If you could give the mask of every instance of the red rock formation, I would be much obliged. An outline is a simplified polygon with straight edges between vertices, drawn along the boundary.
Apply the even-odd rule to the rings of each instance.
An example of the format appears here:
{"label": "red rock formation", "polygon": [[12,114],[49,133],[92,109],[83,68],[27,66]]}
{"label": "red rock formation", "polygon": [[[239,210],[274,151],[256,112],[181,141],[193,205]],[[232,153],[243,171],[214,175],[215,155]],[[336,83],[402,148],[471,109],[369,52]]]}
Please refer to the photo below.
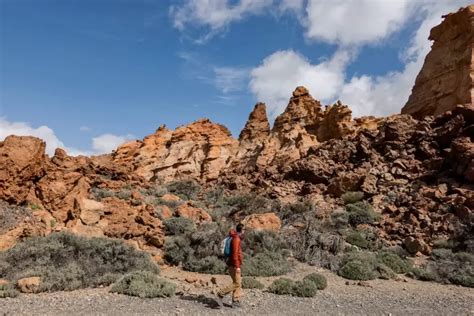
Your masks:
{"label": "red rock formation", "polygon": [[421,71],[418,75],[409,100],[403,108],[401,113],[410,114],[419,119],[429,115],[437,115],[452,110],[459,104],[472,104],[474,100],[474,4],[446,16],[444,21],[439,25],[431,30],[429,39],[434,41],[432,49],[427,55]]}

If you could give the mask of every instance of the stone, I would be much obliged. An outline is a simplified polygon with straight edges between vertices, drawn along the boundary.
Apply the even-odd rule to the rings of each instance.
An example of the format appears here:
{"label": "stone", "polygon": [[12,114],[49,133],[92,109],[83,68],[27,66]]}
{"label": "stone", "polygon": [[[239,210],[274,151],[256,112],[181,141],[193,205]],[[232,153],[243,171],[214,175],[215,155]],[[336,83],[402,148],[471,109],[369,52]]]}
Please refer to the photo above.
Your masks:
{"label": "stone", "polygon": [[402,110],[402,114],[410,114],[419,119],[429,115],[438,115],[455,109],[458,104],[474,104],[474,78],[473,74],[474,52],[474,24],[472,23],[474,15],[474,4],[461,9],[457,12],[445,15],[442,23],[431,30],[429,38],[433,43],[431,50],[426,57],[422,68],[416,79],[411,95]]}
{"label": "stone", "polygon": [[245,217],[242,222],[247,229],[258,230],[266,230],[278,232],[281,227],[281,221],[279,217],[274,213],[265,213],[261,214],[252,214]]}
{"label": "stone", "polygon": [[176,216],[181,217],[192,219],[194,221],[198,223],[206,223],[212,222],[212,217],[205,211],[199,208],[194,207],[192,206],[188,203],[182,203],[176,210]]}
{"label": "stone", "polygon": [[36,276],[32,277],[24,278],[20,279],[17,281],[17,285],[21,292],[24,293],[37,293],[41,284],[41,278]]}

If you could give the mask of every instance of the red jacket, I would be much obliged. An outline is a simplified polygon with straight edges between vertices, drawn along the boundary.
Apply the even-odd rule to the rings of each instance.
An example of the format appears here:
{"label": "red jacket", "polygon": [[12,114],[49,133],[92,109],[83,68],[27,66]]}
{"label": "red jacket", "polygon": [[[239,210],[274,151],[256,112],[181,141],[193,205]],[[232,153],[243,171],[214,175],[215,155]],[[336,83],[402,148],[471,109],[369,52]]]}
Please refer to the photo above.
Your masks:
{"label": "red jacket", "polygon": [[240,236],[235,230],[231,230],[228,234],[232,237],[231,246],[231,256],[227,262],[229,266],[232,266],[236,268],[240,268],[243,262],[243,255],[241,247],[241,241]]}

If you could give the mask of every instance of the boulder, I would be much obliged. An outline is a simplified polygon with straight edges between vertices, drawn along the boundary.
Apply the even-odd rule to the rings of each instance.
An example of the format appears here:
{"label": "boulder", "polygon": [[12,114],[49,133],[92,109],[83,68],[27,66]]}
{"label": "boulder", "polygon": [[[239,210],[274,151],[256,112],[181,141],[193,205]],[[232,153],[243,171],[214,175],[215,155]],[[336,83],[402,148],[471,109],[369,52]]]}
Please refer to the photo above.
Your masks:
{"label": "boulder", "polygon": [[281,221],[278,216],[274,213],[265,213],[263,214],[253,214],[246,216],[242,222],[248,230],[249,229],[258,230],[262,230],[279,231],[281,227]]}
{"label": "boulder", "polygon": [[24,278],[17,280],[17,285],[21,292],[26,293],[34,293],[38,292],[39,289],[41,284],[41,278],[36,276],[32,277]]}
{"label": "boulder", "polygon": [[205,211],[199,208],[194,207],[192,206],[188,203],[184,203],[179,206],[176,210],[175,214],[179,217],[189,218],[198,223],[212,222],[212,217]]}

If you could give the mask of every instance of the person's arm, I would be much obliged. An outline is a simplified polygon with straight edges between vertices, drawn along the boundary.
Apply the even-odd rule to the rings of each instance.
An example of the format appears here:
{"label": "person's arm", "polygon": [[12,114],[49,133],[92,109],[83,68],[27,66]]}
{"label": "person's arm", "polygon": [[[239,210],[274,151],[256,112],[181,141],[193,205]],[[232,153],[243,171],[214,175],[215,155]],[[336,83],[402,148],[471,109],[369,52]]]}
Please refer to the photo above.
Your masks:
{"label": "person's arm", "polygon": [[241,263],[241,255],[240,238],[233,238],[232,241],[231,245],[232,247],[232,264],[235,268],[240,269]]}

